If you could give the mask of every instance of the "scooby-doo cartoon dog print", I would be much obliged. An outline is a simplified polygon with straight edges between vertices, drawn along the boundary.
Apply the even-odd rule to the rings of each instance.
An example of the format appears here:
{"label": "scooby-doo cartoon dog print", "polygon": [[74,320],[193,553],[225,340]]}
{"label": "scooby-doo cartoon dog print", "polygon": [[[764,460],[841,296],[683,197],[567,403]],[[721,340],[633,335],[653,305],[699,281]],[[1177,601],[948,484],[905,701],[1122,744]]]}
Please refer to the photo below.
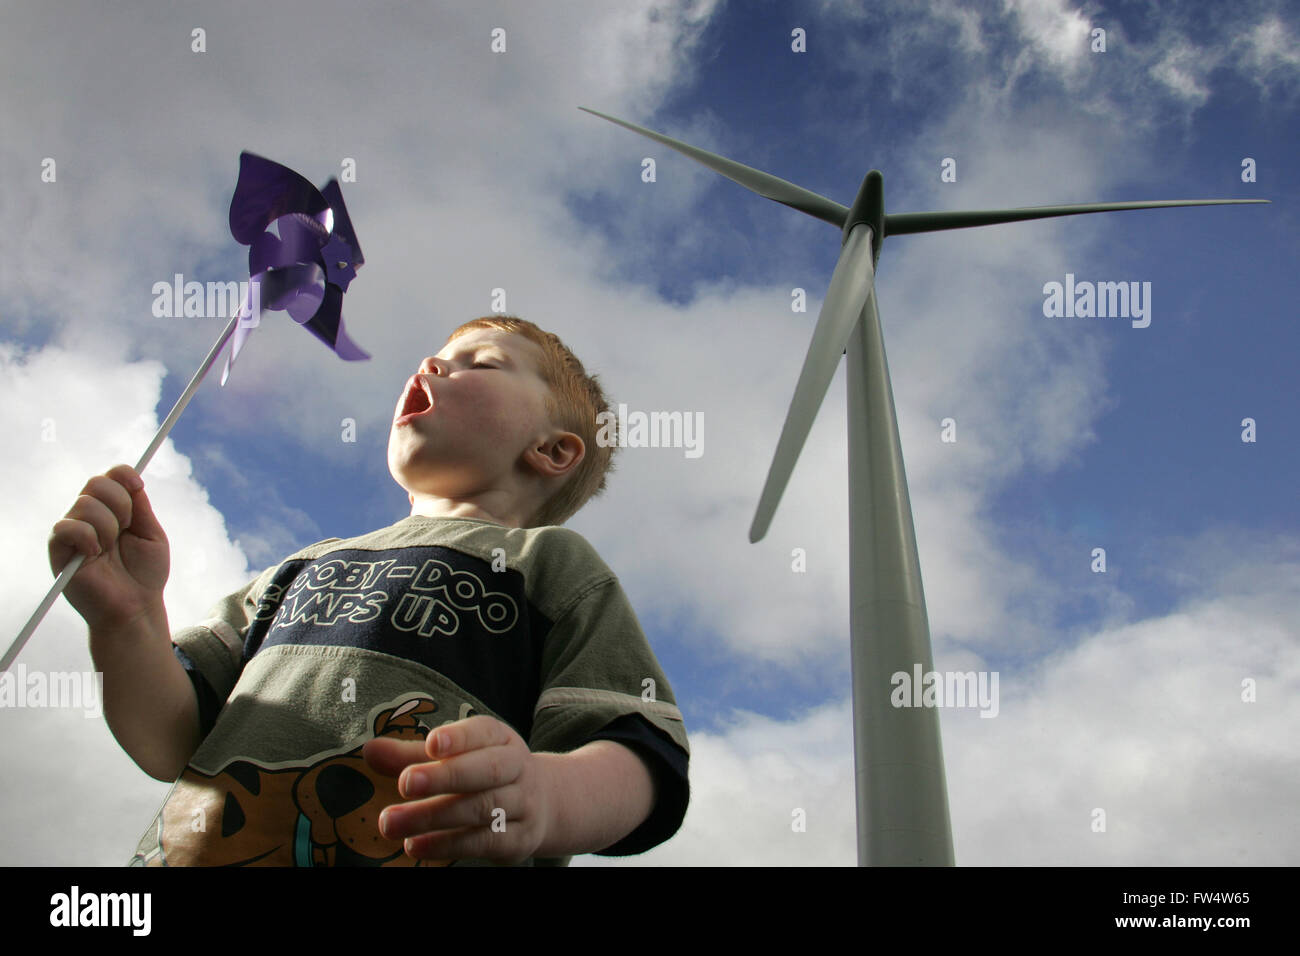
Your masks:
{"label": "scooby-doo cartoon dog print", "polygon": [[[395,778],[375,773],[360,754],[367,737],[362,737],[351,748],[316,756],[308,766],[271,769],[245,759],[234,760],[213,776],[187,767],[158,815],[156,848],[144,858],[137,854],[131,864],[153,866],[376,866],[447,865],[449,861],[415,861],[404,853],[402,841],[384,839],[377,826],[382,808],[402,801]],[[419,696],[382,711],[374,720],[373,735],[423,741],[432,725],[419,719],[439,709],[433,700]]]}

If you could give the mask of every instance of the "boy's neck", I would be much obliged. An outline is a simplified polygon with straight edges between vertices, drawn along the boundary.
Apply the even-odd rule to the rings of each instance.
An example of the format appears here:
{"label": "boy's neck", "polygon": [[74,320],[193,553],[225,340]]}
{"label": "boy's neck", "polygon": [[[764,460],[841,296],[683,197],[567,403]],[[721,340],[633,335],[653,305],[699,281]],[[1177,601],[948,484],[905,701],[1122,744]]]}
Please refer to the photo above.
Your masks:
{"label": "boy's neck", "polygon": [[518,528],[523,526],[523,521],[514,515],[506,513],[499,509],[490,510],[479,503],[471,501],[457,501],[441,498],[423,498],[417,497],[412,501],[411,516],[458,518],[470,518],[489,522],[510,528]]}

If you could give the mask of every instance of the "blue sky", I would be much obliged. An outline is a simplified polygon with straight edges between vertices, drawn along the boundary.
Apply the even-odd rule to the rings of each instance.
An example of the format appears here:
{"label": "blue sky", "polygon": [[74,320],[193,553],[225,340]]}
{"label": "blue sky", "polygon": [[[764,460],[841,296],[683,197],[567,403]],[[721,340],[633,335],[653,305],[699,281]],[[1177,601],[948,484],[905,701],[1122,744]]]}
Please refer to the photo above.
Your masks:
{"label": "blue sky", "polygon": [[[1300,102],[1300,18],[1284,3],[1144,5],[1027,0],[1000,5],[752,3],[574,3],[551,8],[441,4],[416,13],[383,3],[362,21],[331,5],[265,4],[263,35],[244,31],[248,11],[185,3],[136,21],[81,2],[4,11],[0,223],[0,424],[15,455],[0,470],[7,541],[4,628],[14,634],[47,586],[43,539],[88,476],[137,455],[221,327],[217,319],[153,319],[151,285],[178,272],[200,281],[240,278],[245,258],[225,226],[240,148],[263,153],[322,183],[354,157],[358,181],[342,186],[367,260],[344,303],[348,329],[374,360],[346,366],[288,323],[269,322],[251,338],[225,391],[207,381],[146,476],[174,545],[168,611],[179,628],[252,574],[303,544],[383,527],[405,514],[405,496],[386,473],[387,425],[404,377],[460,323],[490,310],[490,289],[506,288],[509,310],[558,333],[630,408],[704,414],[705,454],[688,460],[679,448],[623,449],[608,493],[572,520],[617,571],[672,682],[692,736],[694,801],[681,835],[631,864],[703,862],[837,864],[853,863],[844,384],[837,374],[767,539],[751,546],[745,536],[839,246],[835,229],[752,195],[670,151],[575,109],[586,105],[671,134],[849,204],[868,168],[884,171],[886,212],[1145,199],[1270,198],[1271,206],[1132,212],[889,239],[880,258],[877,288],[914,508],[937,668],[1001,673],[999,717],[946,709],[941,722],[959,864],[1294,864],[1300,856],[1283,795],[1295,791],[1297,532],[1296,128]],[[7,789],[3,862],[121,862],[166,790],[136,770],[103,727],[55,713],[8,712],[0,752],[32,786]],[[1043,284],[1077,280],[1151,282],[1152,324],[1043,316]],[[31,667],[89,667],[80,619],[61,603],[23,656]],[[104,780],[95,829],[47,823],[49,802],[74,814],[55,743]],[[1109,808],[1108,832],[1088,827],[1093,807]],[[791,832],[793,807],[809,811],[809,831]],[[57,182],[40,181],[42,158],[57,159]],[[939,441],[943,418],[956,419],[957,442]],[[507,30],[507,52],[488,50],[496,26]],[[793,288],[806,289],[808,312],[791,312]],[[1258,182],[1241,182],[1242,158],[1255,159]],[[357,442],[340,441],[342,419],[356,419]],[[1256,419],[1257,442],[1240,441],[1244,417]],[[1095,547],[1107,550],[1105,574],[1089,569]],[[806,30],[807,53],[791,51],[792,29]],[[940,182],[943,159],[956,159],[957,181]],[[207,52],[191,50],[193,27],[206,29]],[[1256,703],[1240,701],[1242,680],[1258,683]],[[790,571],[794,548],[807,552],[808,571]],[[1089,50],[1096,27],[1106,29],[1106,52]],[[643,158],[656,159],[655,182],[641,181]]]}

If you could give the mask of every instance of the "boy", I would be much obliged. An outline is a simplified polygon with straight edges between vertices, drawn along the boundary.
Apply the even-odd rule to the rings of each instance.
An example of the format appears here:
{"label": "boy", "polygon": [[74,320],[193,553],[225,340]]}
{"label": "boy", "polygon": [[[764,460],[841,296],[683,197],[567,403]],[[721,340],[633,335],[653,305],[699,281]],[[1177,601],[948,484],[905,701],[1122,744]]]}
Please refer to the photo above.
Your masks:
{"label": "boy", "polygon": [[458,327],[438,355],[424,359],[399,398],[389,442],[389,471],[408,492],[412,514],[388,528],[348,540],[333,539],[305,548],[217,605],[208,621],[170,636],[161,594],[169,569],[167,543],[135,471],[123,465],[93,479],[50,537],[51,566],[57,572],[78,550],[90,556],[65,592],[89,625],[92,658],[104,675],[105,717],[120,744],[147,774],[176,783],[133,857],[132,864],[378,865],[516,863],[563,866],[574,853],[632,854],[652,848],[676,832],[687,806],[687,739],[669,687],[614,576],[581,536],[558,526],[603,488],[613,449],[595,443],[596,417],[608,407],[599,386],[558,338],[521,319],[488,317]]}

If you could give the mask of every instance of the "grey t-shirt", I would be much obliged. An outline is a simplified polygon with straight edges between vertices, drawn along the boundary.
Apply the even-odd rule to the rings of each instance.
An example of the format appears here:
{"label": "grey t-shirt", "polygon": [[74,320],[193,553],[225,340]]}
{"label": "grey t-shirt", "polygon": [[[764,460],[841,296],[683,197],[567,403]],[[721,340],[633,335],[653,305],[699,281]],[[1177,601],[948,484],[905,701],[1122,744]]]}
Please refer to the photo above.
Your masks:
{"label": "grey t-shirt", "polygon": [[[176,652],[195,683],[205,737],[138,846],[132,865],[411,865],[400,840],[388,841],[377,831],[379,810],[401,800],[394,779],[376,773],[361,758],[361,746],[375,735],[421,741],[433,727],[480,713],[509,723],[535,752],[569,752],[594,739],[618,739],[646,759],[656,783],[657,803],[649,821],[604,853],[639,853],[673,835],[686,811],[688,741],[672,692],[617,579],[582,536],[562,527],[515,529],[476,519],[411,516],[383,529],[352,539],[330,539],[303,549],[220,602],[205,621],[173,635]],[[529,861],[536,865],[564,865],[568,859]]]}

